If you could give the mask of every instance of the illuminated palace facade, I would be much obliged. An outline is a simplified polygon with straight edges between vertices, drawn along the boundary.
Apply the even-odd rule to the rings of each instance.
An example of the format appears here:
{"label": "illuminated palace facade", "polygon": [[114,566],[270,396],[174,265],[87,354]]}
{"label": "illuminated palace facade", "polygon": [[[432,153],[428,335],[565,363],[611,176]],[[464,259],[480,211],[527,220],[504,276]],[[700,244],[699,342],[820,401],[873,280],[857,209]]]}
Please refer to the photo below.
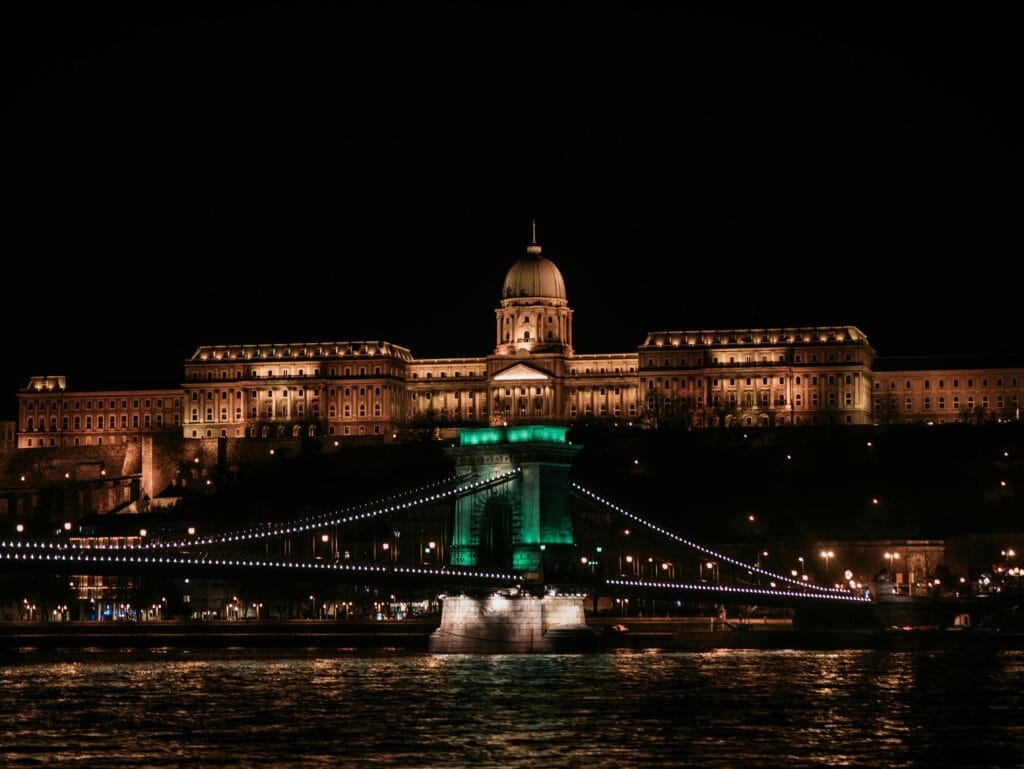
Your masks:
{"label": "illuminated palace facade", "polygon": [[1020,419],[1024,366],[1020,360],[987,367],[981,362],[879,359],[862,331],[854,326],[659,331],[649,333],[636,351],[612,354],[577,354],[573,346],[573,316],[561,273],[534,242],[507,273],[494,319],[495,345],[492,353],[478,357],[416,359],[406,347],[384,341],[348,341],[202,346],[184,363],[184,385],[164,390],[70,391],[63,376],[34,377],[18,395],[17,448],[135,443],[146,433],[171,430],[194,439],[399,438],[409,428],[524,422],[559,423],[598,419],[617,420],[648,426],[806,425]]}

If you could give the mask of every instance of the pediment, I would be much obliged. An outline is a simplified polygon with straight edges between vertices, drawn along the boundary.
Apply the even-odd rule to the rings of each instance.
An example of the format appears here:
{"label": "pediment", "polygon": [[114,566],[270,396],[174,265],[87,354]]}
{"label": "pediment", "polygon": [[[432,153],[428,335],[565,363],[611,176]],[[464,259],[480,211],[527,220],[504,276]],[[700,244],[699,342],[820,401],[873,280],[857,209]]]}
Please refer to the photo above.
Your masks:
{"label": "pediment", "polygon": [[492,377],[492,381],[508,381],[541,380],[549,380],[551,376],[535,368],[520,363],[512,366],[496,374]]}

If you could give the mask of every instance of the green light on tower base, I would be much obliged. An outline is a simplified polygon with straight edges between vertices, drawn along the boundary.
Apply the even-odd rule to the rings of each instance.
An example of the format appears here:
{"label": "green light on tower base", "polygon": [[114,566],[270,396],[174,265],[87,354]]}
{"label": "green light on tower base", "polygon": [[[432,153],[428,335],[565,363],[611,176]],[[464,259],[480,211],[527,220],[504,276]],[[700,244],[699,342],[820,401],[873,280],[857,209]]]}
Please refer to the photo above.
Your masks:
{"label": "green light on tower base", "polygon": [[506,443],[549,443],[566,444],[567,427],[544,425],[525,425],[491,428],[472,428],[460,430],[459,435],[459,446],[491,445]]}

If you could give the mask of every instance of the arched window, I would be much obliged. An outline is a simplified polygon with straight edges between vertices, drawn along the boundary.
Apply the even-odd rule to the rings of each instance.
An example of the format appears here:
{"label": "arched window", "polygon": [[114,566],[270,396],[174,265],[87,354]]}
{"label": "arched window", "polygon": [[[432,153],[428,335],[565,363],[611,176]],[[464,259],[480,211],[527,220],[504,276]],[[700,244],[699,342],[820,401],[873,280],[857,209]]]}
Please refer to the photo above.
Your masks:
{"label": "arched window", "polygon": [[524,333],[524,341],[529,341],[530,339],[530,334],[529,330],[525,330]]}

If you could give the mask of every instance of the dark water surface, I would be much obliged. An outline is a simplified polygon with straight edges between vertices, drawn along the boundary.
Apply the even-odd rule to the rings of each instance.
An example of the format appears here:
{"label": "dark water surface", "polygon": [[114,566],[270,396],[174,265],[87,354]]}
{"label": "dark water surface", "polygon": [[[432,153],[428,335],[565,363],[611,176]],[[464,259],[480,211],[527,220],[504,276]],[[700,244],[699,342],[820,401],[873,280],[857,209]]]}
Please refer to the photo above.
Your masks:
{"label": "dark water surface", "polygon": [[437,656],[399,653],[227,651],[197,655],[169,649],[164,653],[78,651],[43,655],[31,652],[0,661],[0,766],[166,767],[173,766],[565,767],[732,767],[821,766],[1010,767],[1024,763],[1024,652],[726,651],[691,653],[638,652],[563,656]]}

